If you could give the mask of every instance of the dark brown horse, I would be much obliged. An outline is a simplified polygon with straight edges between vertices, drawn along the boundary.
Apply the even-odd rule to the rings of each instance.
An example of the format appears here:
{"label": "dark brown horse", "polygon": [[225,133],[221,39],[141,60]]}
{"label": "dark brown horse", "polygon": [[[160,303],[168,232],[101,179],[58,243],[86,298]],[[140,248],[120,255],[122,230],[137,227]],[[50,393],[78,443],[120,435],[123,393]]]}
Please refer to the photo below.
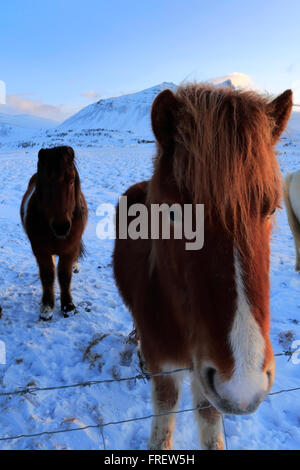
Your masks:
{"label": "dark brown horse", "polygon": [[45,320],[51,319],[54,306],[55,255],[59,256],[58,271],[58,276],[61,292],[61,308],[65,316],[68,316],[68,312],[75,311],[71,293],[72,269],[78,258],[83,252],[82,235],[87,222],[88,211],[85,199],[80,187],[80,181],[74,158],[74,150],[70,147],[63,146],[49,149],[40,149],[38,156],[38,166],[37,173],[32,176],[21,204],[21,217],[23,226],[31,243],[32,249],[38,263],[43,291],[40,313],[40,317]]}
{"label": "dark brown horse", "polygon": [[[120,235],[120,204],[117,216],[117,237],[114,254],[114,274],[120,291],[133,316],[147,368],[152,374],[187,366],[192,368],[192,387],[195,408],[203,408],[195,413],[199,424],[202,447],[206,449],[220,449],[224,447],[221,413],[243,414],[253,412],[268,393],[274,378],[274,359],[269,336],[269,245],[272,222],[271,215],[279,205],[281,196],[281,178],[274,151],[274,147],[287,123],[292,105],[292,92],[288,90],[272,101],[253,92],[210,87],[196,83],[178,88],[177,93],[167,90],[158,95],[152,106],[152,127],[157,140],[157,151],[153,175],[150,181],[136,184],[125,193],[129,207],[136,203],[144,204],[149,209],[154,204],[193,204],[204,203],[204,247],[198,250],[186,250],[186,238],[131,239]],[[154,413],[159,414],[177,411],[182,376],[175,374],[152,378]],[[170,413],[166,416],[153,418],[150,449],[171,449],[175,415]],[[170,224],[176,229],[170,212]],[[128,227],[134,219],[128,216]]]}

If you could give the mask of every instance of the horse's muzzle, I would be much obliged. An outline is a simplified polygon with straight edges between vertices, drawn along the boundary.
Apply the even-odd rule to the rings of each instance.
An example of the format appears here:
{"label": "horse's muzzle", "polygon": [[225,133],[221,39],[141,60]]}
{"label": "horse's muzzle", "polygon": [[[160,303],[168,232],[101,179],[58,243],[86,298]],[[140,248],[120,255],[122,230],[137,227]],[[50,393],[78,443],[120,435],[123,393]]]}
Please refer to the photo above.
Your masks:
{"label": "horse's muzzle", "polygon": [[53,233],[56,238],[59,238],[64,239],[70,234],[71,228],[71,222],[67,221],[63,221],[65,222],[54,222],[50,223],[50,226]]}
{"label": "horse's muzzle", "polygon": [[[227,414],[234,414],[241,415],[253,413],[264,399],[269,391],[271,386],[271,379],[268,372],[261,372],[259,377],[262,380],[253,389],[250,394],[251,384],[249,382],[249,389],[247,394],[247,386],[246,384],[244,394],[238,386],[236,390],[232,389],[232,394],[228,393],[224,393],[224,391],[218,382],[218,374],[215,368],[211,367],[207,367],[203,376],[204,385],[207,397],[212,404],[221,412]],[[242,389],[242,384],[240,384]]]}

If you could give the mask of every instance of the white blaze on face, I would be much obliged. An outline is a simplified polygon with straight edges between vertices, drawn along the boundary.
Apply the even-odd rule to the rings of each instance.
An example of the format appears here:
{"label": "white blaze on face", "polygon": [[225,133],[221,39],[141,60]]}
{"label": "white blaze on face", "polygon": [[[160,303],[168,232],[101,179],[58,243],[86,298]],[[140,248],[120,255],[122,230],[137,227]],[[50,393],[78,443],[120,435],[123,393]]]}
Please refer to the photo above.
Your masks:
{"label": "white blaze on face", "polygon": [[27,196],[24,201],[23,208],[23,223],[24,227],[26,225],[26,221],[28,208],[29,203],[32,196],[35,190],[35,187],[33,187],[29,194]]}
{"label": "white blaze on face", "polygon": [[267,376],[262,370],[265,352],[265,341],[263,337],[259,326],[253,315],[246,295],[242,273],[242,268],[236,248],[234,254],[234,258],[237,301],[237,307],[230,335],[230,344],[234,360],[234,371],[230,380],[219,384],[217,388],[222,397],[227,399],[241,408],[246,408],[260,395],[268,389],[268,380]]}

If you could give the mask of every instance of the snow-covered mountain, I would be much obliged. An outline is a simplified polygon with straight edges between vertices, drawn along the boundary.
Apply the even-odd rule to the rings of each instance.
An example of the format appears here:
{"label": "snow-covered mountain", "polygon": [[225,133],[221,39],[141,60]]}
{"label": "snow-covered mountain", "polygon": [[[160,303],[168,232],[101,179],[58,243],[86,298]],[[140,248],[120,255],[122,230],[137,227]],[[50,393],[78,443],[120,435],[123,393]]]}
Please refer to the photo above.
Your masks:
{"label": "snow-covered mountain", "polygon": [[[14,142],[17,147],[34,147],[59,145],[90,146],[123,145],[154,140],[150,120],[152,103],[158,93],[168,88],[176,91],[177,86],[173,83],[165,82],[139,92],[100,100],[84,108],[57,126],[55,122],[31,115],[12,115],[0,113],[0,147],[4,147]],[[241,73],[234,73],[218,78],[210,79],[205,82],[217,87],[228,86],[234,89],[257,89],[249,76]],[[300,134],[300,112],[293,112],[286,131]]]}
{"label": "snow-covered mountain", "polygon": [[[101,100],[84,108],[63,122],[58,128],[62,130],[96,129],[98,128],[110,130],[126,131],[130,131],[140,135],[147,136],[152,135],[150,119],[151,106],[157,94],[167,88],[175,90],[177,86],[173,83],[163,82],[163,83],[139,92]],[[241,73],[235,73],[220,78],[208,80],[208,83],[218,86],[230,86],[233,88],[249,88],[253,87],[250,77]]]}
{"label": "snow-covered mountain", "polygon": [[69,118],[60,125],[59,129],[65,130],[76,129],[94,129],[99,128],[111,130],[127,131],[131,131],[137,134],[146,136],[151,134],[150,113],[152,103],[157,94],[168,88],[174,90],[176,89],[176,84],[164,82],[156,86],[143,90],[139,92],[120,96],[107,99],[103,99],[84,108]]}
{"label": "snow-covered mountain", "polygon": [[2,144],[6,139],[14,140],[18,140],[22,139],[27,138],[39,130],[43,130],[54,128],[57,124],[56,122],[37,116],[27,114],[11,115],[13,114],[0,113],[0,136]]}
{"label": "snow-covered mountain", "polygon": [[13,126],[31,129],[47,129],[55,127],[58,124],[54,121],[37,116],[33,115],[25,114],[19,114],[15,115],[3,113],[0,113],[0,125]]}
{"label": "snow-covered mountain", "polygon": [[27,137],[31,135],[38,130],[44,130],[53,128],[57,125],[55,121],[52,121],[38,116],[34,116],[30,114],[12,114],[0,113],[0,135],[1,141],[8,139],[13,140],[19,140]]}

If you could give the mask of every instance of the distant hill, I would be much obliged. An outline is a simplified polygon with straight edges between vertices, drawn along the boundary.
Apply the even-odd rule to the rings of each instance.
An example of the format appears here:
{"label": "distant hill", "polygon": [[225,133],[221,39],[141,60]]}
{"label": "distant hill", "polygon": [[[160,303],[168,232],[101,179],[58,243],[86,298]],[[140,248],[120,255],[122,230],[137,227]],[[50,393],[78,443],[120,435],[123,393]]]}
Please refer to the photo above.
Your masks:
{"label": "distant hill", "polygon": [[107,99],[103,99],[84,108],[63,122],[58,128],[63,130],[78,129],[92,129],[101,128],[109,130],[130,131],[140,135],[147,135],[151,134],[150,112],[153,101],[157,94],[167,88],[175,90],[177,85],[165,82],[158,85],[136,93],[129,94]]}
{"label": "distant hill", "polygon": [[[123,145],[127,142],[135,142],[141,139],[154,140],[150,123],[151,108],[154,98],[162,91],[168,88],[175,91],[177,87],[174,83],[164,82],[160,84],[138,92],[100,100],[85,107],[59,125],[53,121],[41,118],[37,116],[23,114],[15,115],[0,113],[0,147],[11,142],[21,142],[21,145],[59,145],[64,144],[87,145],[111,144],[114,140]],[[234,73],[218,78],[213,78],[205,82],[218,87],[228,86],[234,89],[257,89],[249,76],[241,73]],[[295,108],[286,131],[300,133],[300,113]]]}
{"label": "distant hill", "polygon": [[0,144],[6,141],[12,141],[21,140],[28,137],[32,135],[37,131],[42,130],[42,131],[53,128],[58,124],[55,121],[49,120],[36,116],[26,114],[14,115],[4,113],[0,113]]}
{"label": "distant hill", "polygon": [[[65,130],[100,129],[124,131],[130,131],[136,134],[146,136],[152,135],[150,119],[151,108],[153,101],[157,94],[166,89],[176,90],[177,86],[173,83],[164,82],[160,84],[136,93],[129,94],[107,99],[103,99],[84,108],[59,125],[58,129]],[[239,73],[235,73],[223,77],[207,81],[216,86],[230,86],[233,88],[251,88],[252,84],[251,79],[246,75]]]}
{"label": "distant hill", "polygon": [[19,114],[15,115],[3,113],[0,113],[0,125],[15,126],[30,129],[47,129],[54,128],[58,124],[54,121],[50,120],[37,116],[26,114]]}

